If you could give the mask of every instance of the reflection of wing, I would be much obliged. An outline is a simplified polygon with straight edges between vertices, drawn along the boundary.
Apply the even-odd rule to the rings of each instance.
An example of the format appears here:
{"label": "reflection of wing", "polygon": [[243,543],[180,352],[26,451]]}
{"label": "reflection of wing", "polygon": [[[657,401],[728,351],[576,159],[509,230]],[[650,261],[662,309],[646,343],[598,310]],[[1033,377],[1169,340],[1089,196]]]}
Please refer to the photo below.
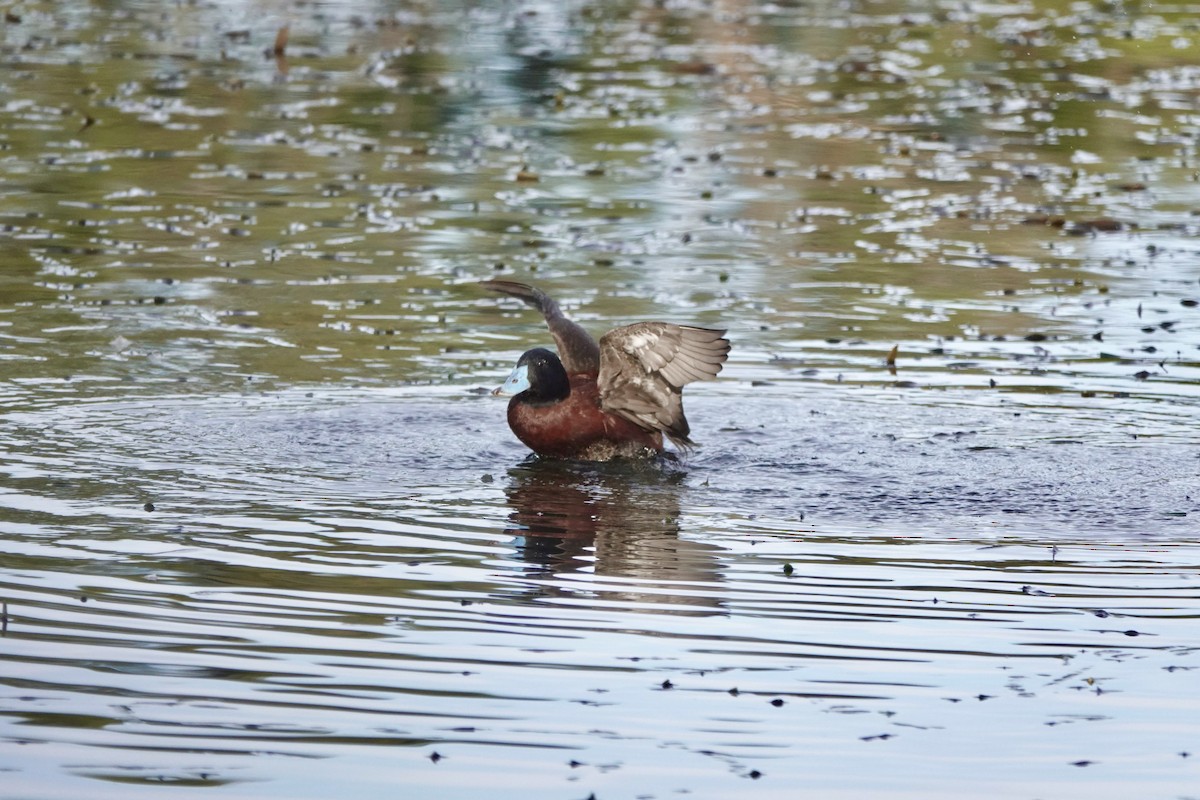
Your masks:
{"label": "reflection of wing", "polygon": [[723,338],[725,331],[683,326],[660,322],[643,322],[611,330],[600,339],[600,371],[598,382],[602,410],[625,418],[645,429],[665,433],[677,446],[686,447],[694,445],[688,437],[690,429],[682,408],[681,389],[692,381],[713,379],[721,369],[730,349],[730,343]]}
{"label": "reflection of wing", "polygon": [[595,341],[587,331],[564,316],[554,300],[537,288],[518,282],[502,280],[490,280],[479,283],[482,287],[520,299],[541,311],[556,343],[559,357],[569,374],[596,374],[600,365],[599,349]]}

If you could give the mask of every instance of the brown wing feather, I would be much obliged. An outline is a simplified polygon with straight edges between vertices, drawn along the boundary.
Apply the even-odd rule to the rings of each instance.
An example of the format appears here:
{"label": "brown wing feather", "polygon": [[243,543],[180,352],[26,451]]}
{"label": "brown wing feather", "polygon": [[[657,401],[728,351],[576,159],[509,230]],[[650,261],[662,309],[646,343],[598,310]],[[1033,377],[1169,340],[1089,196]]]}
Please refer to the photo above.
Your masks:
{"label": "brown wing feather", "polygon": [[519,282],[502,280],[490,280],[479,283],[484,288],[518,298],[537,309],[541,312],[555,341],[559,357],[569,374],[597,374],[600,367],[600,351],[596,342],[586,330],[563,315],[557,303],[539,289]]}
{"label": "brown wing feather", "polygon": [[688,437],[690,429],[682,408],[682,387],[696,380],[711,380],[719,373],[730,349],[730,343],[724,337],[725,331],[684,326],[661,322],[643,322],[608,331],[600,340],[600,369],[598,384],[602,409],[625,418],[648,430],[662,432],[681,448],[694,445]]}

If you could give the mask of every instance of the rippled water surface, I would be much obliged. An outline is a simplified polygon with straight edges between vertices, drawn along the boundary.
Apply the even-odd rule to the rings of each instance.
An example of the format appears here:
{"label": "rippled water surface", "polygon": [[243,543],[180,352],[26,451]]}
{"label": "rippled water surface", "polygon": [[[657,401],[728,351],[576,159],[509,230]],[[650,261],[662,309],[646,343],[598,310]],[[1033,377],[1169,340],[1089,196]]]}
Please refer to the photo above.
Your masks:
{"label": "rippled water surface", "polygon": [[[684,3],[28,3],[8,8],[0,39],[0,796],[7,798],[724,798],[1200,798],[1200,358],[1197,163],[1200,34],[1190,6],[1116,3]],[[593,332],[644,318],[726,327],[735,347],[720,381],[687,388],[696,452],[654,463],[568,464],[534,460],[505,428],[503,402],[488,395],[523,349],[550,341],[537,315],[474,285],[495,276],[538,283]]]}

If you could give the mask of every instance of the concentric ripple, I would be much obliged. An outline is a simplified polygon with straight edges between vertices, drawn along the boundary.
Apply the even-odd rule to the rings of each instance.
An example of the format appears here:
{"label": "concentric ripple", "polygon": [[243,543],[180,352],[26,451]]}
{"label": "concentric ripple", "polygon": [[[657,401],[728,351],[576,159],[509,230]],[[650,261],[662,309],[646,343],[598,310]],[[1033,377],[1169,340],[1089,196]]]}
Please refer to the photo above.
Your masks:
{"label": "concentric ripple", "polygon": [[[1088,783],[1096,797],[1116,797],[1134,785],[1178,792],[1194,777],[1185,751],[1198,697],[1193,685],[1197,548],[1176,535],[1190,488],[1169,479],[1176,445],[1125,443],[1130,470],[1158,469],[1135,488],[1087,475],[1091,445],[1059,443],[1033,418],[1015,427],[1008,409],[963,404],[971,432],[942,429],[947,407],[908,408],[903,432],[867,414],[890,406],[887,395],[822,411],[759,397],[774,425],[805,425],[805,437],[832,444],[818,452],[745,428],[710,432],[703,450],[681,461],[642,465],[569,466],[528,461],[493,419],[500,410],[489,398],[450,395],[435,403],[415,392],[298,392],[82,403],[7,415],[3,600],[7,603],[1,719],[7,791],[37,796],[117,795],[120,785],[217,786],[234,797],[315,797],[329,792],[331,762],[367,797],[392,787],[439,796],[477,796],[498,771],[521,770],[523,796],[562,797],[637,784],[647,796],[723,796],[751,782],[768,797],[786,797],[802,781],[838,797],[839,776],[865,758],[874,769],[901,770],[938,798],[938,770],[952,762],[1012,791],[1078,776],[1078,760],[1118,766],[1121,776]],[[696,417],[719,421],[745,402],[717,392],[696,397]],[[1119,525],[1110,506],[1141,502],[1141,526]],[[423,453],[416,443],[433,433],[443,445]]]}

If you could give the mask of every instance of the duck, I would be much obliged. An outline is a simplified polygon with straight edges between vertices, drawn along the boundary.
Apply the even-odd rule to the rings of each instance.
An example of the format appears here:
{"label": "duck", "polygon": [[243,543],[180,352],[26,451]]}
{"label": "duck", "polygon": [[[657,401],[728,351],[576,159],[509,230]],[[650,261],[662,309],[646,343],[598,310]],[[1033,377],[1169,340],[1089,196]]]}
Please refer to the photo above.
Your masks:
{"label": "duck", "polygon": [[506,418],[514,435],[539,457],[591,461],[658,456],[664,453],[664,438],[684,453],[695,447],[682,404],[682,387],[695,381],[713,380],[722,369],[732,346],[722,330],[655,321],[639,322],[610,330],[597,341],[582,327],[565,316],[556,301],[537,287],[510,280],[487,280],[480,287],[518,299],[540,311],[554,340],[556,352],[541,346],[524,351],[504,383],[492,393],[510,396]]}

